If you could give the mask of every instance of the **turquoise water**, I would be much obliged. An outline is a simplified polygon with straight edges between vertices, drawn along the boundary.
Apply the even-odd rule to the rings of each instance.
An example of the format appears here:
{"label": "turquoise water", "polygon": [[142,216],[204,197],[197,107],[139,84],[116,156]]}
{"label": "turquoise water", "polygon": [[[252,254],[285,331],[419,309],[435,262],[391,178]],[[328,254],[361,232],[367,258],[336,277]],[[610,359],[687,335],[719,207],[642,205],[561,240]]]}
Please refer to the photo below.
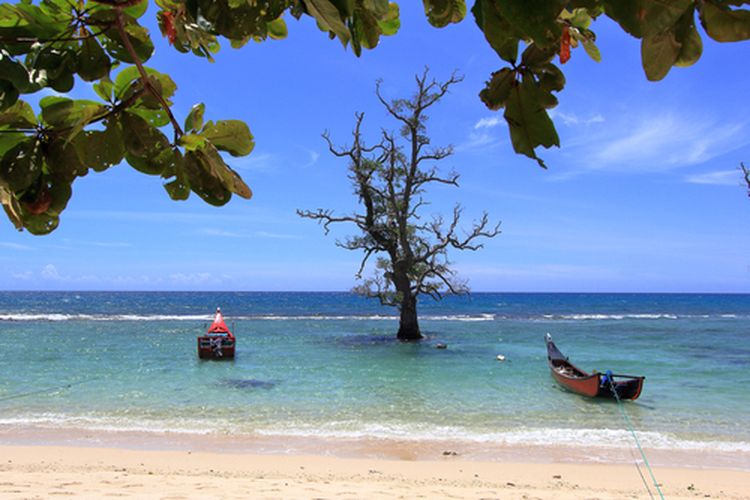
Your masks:
{"label": "turquoise water", "polygon": [[[407,345],[394,340],[397,323],[391,310],[347,293],[28,293],[0,292],[0,430],[27,426],[196,433],[217,432],[245,435],[458,439],[515,444],[581,444],[625,446],[630,444],[614,402],[589,400],[560,390],[549,375],[543,336],[549,331],[562,351],[581,367],[647,376],[642,398],[625,406],[645,445],[653,448],[750,452],[750,295],[571,294],[484,294],[421,305],[421,324],[426,340]],[[195,336],[204,331],[215,307],[220,306],[238,338],[236,359],[231,362],[200,361],[196,356]],[[447,343],[448,350],[435,349],[437,342]]]}

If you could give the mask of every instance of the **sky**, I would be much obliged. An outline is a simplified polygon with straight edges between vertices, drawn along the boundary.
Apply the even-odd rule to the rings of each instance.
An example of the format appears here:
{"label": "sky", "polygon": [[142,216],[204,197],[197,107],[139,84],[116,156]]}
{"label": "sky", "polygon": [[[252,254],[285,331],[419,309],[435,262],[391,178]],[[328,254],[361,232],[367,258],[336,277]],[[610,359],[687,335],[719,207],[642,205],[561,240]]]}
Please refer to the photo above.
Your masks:
{"label": "sky", "polygon": [[[504,66],[469,16],[459,24],[440,29],[430,27],[418,2],[400,2],[402,26],[398,35],[382,38],[379,47],[358,57],[318,30],[311,18],[288,19],[289,37],[233,49],[225,42],[214,63],[172,50],[155,27],[153,9],[146,16],[157,50],[147,65],[172,76],[178,86],[173,110],[181,122],[195,103],[206,104],[206,119],[240,119],[248,122],[257,143],[252,155],[229,161],[255,193],[251,201],[235,198],[222,208],[210,207],[194,194],[185,202],[170,201],[159,178],[140,174],[124,163],[103,173],[92,173],[74,183],[74,193],[57,230],[44,237],[16,231],[7,218],[0,221],[0,290],[168,290],[329,291],[352,289],[361,255],[336,247],[335,241],[355,232],[352,227],[338,226],[327,237],[315,222],[297,217],[296,209],[330,208],[343,215],[357,209],[343,160],[330,155],[321,134],[328,130],[336,145],[348,144],[356,111],[365,112],[364,136],[375,142],[381,129],[398,129],[374,96],[375,80],[382,79],[383,94],[394,99],[414,93],[414,75],[429,67],[432,76],[443,81],[454,71],[465,77],[431,112],[427,130],[435,146],[453,144],[456,153],[439,164],[440,171],[460,173],[459,187],[439,186],[427,192],[431,202],[424,215],[449,214],[455,202],[464,207],[464,227],[487,210],[491,220],[501,222],[502,233],[478,251],[450,254],[457,270],[474,291],[537,292],[750,292],[750,199],[741,184],[740,161],[750,165],[750,100],[747,96],[750,43],[718,44],[704,36],[704,56],[691,68],[674,68],[661,83],[648,82],[640,66],[640,43],[604,18],[593,25],[604,60],[595,64],[580,47],[564,67],[567,83],[552,114],[562,147],[538,151],[549,169],[513,152],[503,118],[483,105],[477,96],[492,73]],[[92,91],[79,81],[72,97],[89,98]]]}

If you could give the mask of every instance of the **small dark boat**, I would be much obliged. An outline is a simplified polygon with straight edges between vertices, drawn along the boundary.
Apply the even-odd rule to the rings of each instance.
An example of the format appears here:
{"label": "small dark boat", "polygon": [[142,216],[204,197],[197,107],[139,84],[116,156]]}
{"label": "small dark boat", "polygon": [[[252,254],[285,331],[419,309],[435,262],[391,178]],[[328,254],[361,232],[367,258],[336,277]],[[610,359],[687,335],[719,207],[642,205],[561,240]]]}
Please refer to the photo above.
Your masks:
{"label": "small dark boat", "polygon": [[235,354],[235,349],[236,339],[225,323],[220,308],[217,308],[214,321],[208,329],[206,334],[197,337],[197,345],[199,358],[204,359],[233,359]]}
{"label": "small dark boat", "polygon": [[590,374],[573,365],[558,349],[548,333],[545,337],[547,348],[549,366],[553,377],[562,387],[578,394],[590,397],[598,397],[615,398],[613,390],[617,392],[617,397],[622,400],[634,400],[638,398],[642,390],[645,377],[613,374],[609,371],[605,373],[594,372]]}

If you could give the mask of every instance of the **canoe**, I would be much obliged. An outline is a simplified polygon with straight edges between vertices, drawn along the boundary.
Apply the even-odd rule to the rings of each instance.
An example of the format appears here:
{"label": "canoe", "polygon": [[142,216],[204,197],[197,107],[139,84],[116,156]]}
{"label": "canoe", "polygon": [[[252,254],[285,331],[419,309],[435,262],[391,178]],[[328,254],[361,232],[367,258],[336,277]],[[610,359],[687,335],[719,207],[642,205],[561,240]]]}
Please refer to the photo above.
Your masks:
{"label": "canoe", "polygon": [[551,335],[547,333],[545,337],[547,347],[548,363],[552,375],[559,385],[572,392],[588,397],[615,398],[615,391],[618,398],[622,400],[634,400],[640,397],[645,377],[613,374],[609,371],[603,373],[595,372],[590,374],[577,367],[569,361],[567,357],[562,354],[552,340]]}
{"label": "canoe", "polygon": [[229,329],[224,321],[220,308],[217,308],[213,322],[205,334],[197,337],[197,346],[199,359],[233,359],[235,354],[235,349],[236,341],[235,337]]}

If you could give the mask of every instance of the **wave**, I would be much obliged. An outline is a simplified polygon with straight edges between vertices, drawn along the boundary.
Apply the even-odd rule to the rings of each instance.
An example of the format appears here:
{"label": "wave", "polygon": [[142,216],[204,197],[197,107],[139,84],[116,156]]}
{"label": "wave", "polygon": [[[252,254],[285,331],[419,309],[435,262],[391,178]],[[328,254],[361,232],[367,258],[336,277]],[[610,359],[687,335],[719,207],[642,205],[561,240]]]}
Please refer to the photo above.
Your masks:
{"label": "wave", "polygon": [[[14,313],[0,313],[0,321],[213,321],[213,315],[165,315],[161,314],[147,315],[123,314],[108,315],[100,314],[62,314],[58,313],[46,314]],[[310,315],[256,315],[234,316],[226,319],[230,321],[343,321],[359,320],[374,321],[398,321],[398,315],[322,315],[312,314]],[[458,314],[456,315],[431,315],[419,316],[422,320],[445,321],[463,321],[467,322],[488,321],[494,321],[496,317],[494,314],[480,314],[476,315]]]}
{"label": "wave", "polygon": [[[478,314],[419,315],[420,320],[431,321],[481,322],[492,321],[613,321],[630,320],[668,320],[691,319],[748,319],[750,315],[730,314],[683,314],[661,313],[632,313],[612,314],[590,313],[552,314],[533,315],[528,316],[482,313]],[[75,314],[53,313],[0,313],[0,321],[173,321],[197,321],[206,322],[214,320],[212,315],[130,314]],[[292,315],[259,314],[228,317],[228,321],[397,321],[399,316],[383,314],[341,314],[337,315],[309,314]]]}
{"label": "wave", "polygon": [[573,320],[577,321],[596,320],[620,320],[633,319],[656,320],[660,319],[677,320],[675,319],[695,317],[691,315],[681,315],[662,313],[619,314],[547,314],[543,315],[544,319],[557,320]]}
{"label": "wave", "polygon": [[[350,423],[331,423],[323,425],[301,426],[285,429],[257,430],[257,434],[272,436],[315,437],[339,439],[366,439],[370,438],[393,439],[408,441],[464,441],[490,444],[528,446],[562,446],[608,448],[615,449],[630,448],[634,445],[632,435],[626,430],[612,429],[529,428],[489,432],[480,432],[452,426],[364,424],[358,428],[350,428]],[[739,441],[695,440],[682,438],[659,432],[648,431],[637,433],[641,445],[647,448],[664,450],[713,451],[750,453],[750,442]]]}
{"label": "wave", "polygon": [[[250,437],[254,436],[346,440],[384,439],[413,442],[466,442],[489,445],[591,448],[619,450],[633,448],[633,437],[627,430],[617,429],[526,428],[484,432],[457,426],[440,426],[425,424],[395,424],[365,423],[349,421],[318,423],[277,423],[267,427],[260,424],[253,428],[247,427],[247,423],[232,422],[221,419],[144,419],[107,416],[75,416],[60,414],[44,413],[35,415],[0,418],[0,430],[12,430],[32,427],[58,429],[85,429],[89,431],[118,432],[132,432],[163,435],[171,434],[194,435],[208,435],[217,434]],[[637,434],[643,448],[658,450],[700,451],[750,454],[750,441],[704,440],[691,439],[661,432],[643,431]]]}

